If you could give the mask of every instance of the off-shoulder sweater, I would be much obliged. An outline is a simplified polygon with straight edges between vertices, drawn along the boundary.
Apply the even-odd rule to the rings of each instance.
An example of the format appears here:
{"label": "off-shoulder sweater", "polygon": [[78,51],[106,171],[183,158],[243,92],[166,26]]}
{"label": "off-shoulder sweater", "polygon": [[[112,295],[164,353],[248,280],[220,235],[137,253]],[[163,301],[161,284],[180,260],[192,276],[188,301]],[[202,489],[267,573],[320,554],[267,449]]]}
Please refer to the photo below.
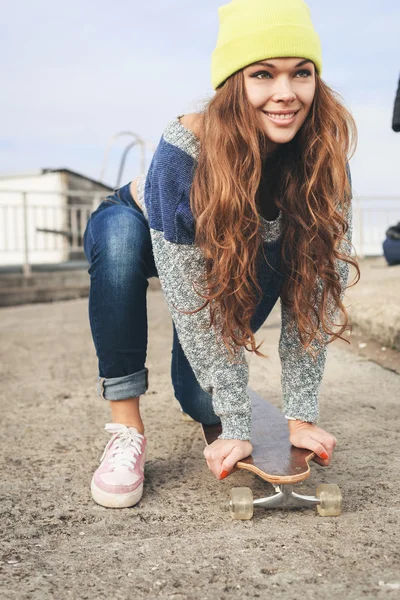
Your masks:
{"label": "off-shoulder sweater", "polygon": [[[221,439],[251,440],[251,401],[247,390],[249,375],[249,370],[243,346],[232,361],[222,340],[209,325],[210,318],[209,311],[205,309],[188,316],[176,309],[193,310],[204,303],[193,288],[193,283],[205,270],[205,260],[201,250],[194,242],[194,221],[189,202],[189,193],[199,151],[200,140],[181,123],[179,115],[167,124],[147,171],[140,176],[137,182],[138,200],[144,215],[149,224],[154,258],[161,286],[183,350],[202,389],[211,394],[214,411],[220,417],[222,426]],[[287,419],[300,419],[314,424],[318,418],[318,397],[327,355],[326,336],[321,330],[325,343],[313,347],[322,348],[315,361],[303,348],[296,325],[288,327],[293,318],[281,300],[281,330],[278,349],[281,363],[281,380],[283,396],[283,411]],[[273,242],[280,239],[283,232],[281,211],[275,221],[268,221],[260,215],[263,231],[263,240]],[[346,261],[336,261],[342,289],[342,297],[347,284],[349,269]],[[346,240],[350,249],[351,237],[352,213],[351,204],[347,216],[349,224]],[[350,172],[347,164],[348,176],[351,182]]]}

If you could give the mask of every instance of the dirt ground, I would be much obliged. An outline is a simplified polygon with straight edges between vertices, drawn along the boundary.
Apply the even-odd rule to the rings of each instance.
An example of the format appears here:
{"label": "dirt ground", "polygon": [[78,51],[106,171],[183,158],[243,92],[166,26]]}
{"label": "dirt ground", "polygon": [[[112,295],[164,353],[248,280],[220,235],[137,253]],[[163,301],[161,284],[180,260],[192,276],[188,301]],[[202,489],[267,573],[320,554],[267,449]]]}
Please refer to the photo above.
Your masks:
{"label": "dirt ground", "polygon": [[[232,486],[252,486],[256,498],[273,492],[273,488],[246,472],[238,472],[219,482],[210,474],[203,456],[203,443],[199,425],[182,421],[170,379],[172,324],[161,291],[149,291],[149,343],[147,363],[150,387],[142,402],[149,447],[144,494],[140,504],[130,509],[106,509],[95,504],[90,495],[90,480],[109,436],[102,427],[110,420],[108,403],[96,396],[97,361],[89,329],[86,300],[5,308],[0,310],[1,398],[1,470],[0,507],[1,516],[0,591],[1,599],[130,599],[152,598],[205,600],[255,598],[295,600],[400,598],[399,473],[400,375],[346,348],[344,341],[331,344],[320,396],[321,417],[318,424],[337,436],[338,443],[332,464],[327,469],[313,463],[311,477],[296,490],[311,495],[320,482],[338,482],[345,503],[341,517],[321,518],[313,508],[289,511],[256,509],[252,521],[232,521],[227,507]],[[277,347],[279,332],[279,310],[275,310],[256,336],[269,359],[250,356],[250,386],[279,407],[281,402],[280,369]]]}

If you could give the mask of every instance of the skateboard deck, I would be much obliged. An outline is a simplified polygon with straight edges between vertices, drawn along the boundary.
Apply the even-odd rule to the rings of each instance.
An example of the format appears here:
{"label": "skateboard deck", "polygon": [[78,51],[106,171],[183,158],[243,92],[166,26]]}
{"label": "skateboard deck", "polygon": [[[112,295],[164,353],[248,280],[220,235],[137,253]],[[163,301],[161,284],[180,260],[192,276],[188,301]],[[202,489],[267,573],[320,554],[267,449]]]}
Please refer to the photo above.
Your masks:
{"label": "skateboard deck", "polygon": [[[252,455],[237,462],[234,469],[244,469],[252,472],[264,480],[276,485],[295,483],[307,479],[310,474],[309,462],[316,455],[309,450],[294,447],[289,441],[289,433],[287,420],[280,410],[249,388],[247,389],[252,402],[252,440],[253,450]],[[210,444],[217,439],[222,430],[221,425],[202,425],[203,434],[206,444]]]}

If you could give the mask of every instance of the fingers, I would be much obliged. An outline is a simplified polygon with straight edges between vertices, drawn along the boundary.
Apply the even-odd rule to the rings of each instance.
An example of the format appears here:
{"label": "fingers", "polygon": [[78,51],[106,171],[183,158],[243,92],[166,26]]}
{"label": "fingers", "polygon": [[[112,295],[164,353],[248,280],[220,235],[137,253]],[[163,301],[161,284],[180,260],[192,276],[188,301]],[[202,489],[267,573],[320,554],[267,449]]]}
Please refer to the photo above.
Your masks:
{"label": "fingers", "polygon": [[213,452],[211,451],[208,456],[206,456],[207,465],[215,476],[219,479],[222,479],[228,476],[229,473],[239,458],[233,458],[238,455],[238,451],[234,452],[234,447],[227,457],[218,453],[216,450]]}
{"label": "fingers", "polygon": [[208,467],[217,479],[224,479],[234,468],[236,463],[241,459],[251,454],[252,448],[251,443],[240,440],[224,440],[220,439],[205,448],[204,453]]}
{"label": "fingers", "polygon": [[337,442],[335,437],[322,430],[313,433],[313,435],[309,432],[302,430],[292,435],[290,439],[291,443],[297,447],[309,449],[314,452],[315,456],[313,460],[323,466],[328,466],[332,458],[333,452],[336,446]]}
{"label": "fingers", "polygon": [[312,451],[314,451],[315,455],[314,461],[323,466],[328,466],[332,459],[333,453],[336,446],[336,440],[333,436],[321,441],[311,437],[311,442],[309,446]]}
{"label": "fingers", "polygon": [[329,454],[327,450],[323,444],[316,440],[312,440],[310,444],[310,449],[315,453],[317,457],[321,458],[323,460],[328,460],[329,456]]}
{"label": "fingers", "polygon": [[204,451],[204,455],[208,466],[211,471],[215,476],[217,478],[219,478],[222,470],[222,464],[224,457],[213,447],[213,443],[212,445],[206,447]]}
{"label": "fingers", "polygon": [[223,462],[222,463],[221,469],[224,471],[230,472],[238,461],[243,458],[243,450],[239,447],[235,446],[227,456]]}
{"label": "fingers", "polygon": [[219,459],[210,460],[206,459],[207,464],[210,470],[217,479],[222,479],[228,476],[229,475],[229,471],[225,470],[225,472],[222,468],[222,464],[223,458]]}

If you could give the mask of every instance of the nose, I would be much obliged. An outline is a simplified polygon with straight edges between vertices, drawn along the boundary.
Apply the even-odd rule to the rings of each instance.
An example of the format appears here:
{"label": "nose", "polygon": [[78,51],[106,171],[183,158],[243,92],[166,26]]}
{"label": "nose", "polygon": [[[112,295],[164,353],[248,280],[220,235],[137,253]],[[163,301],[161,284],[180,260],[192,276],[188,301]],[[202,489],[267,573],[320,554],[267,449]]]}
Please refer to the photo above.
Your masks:
{"label": "nose", "polygon": [[273,93],[272,99],[277,102],[281,101],[286,103],[291,102],[296,99],[296,95],[292,89],[290,81],[286,78],[282,78],[281,80],[277,80],[276,83],[275,89]]}
{"label": "nose", "polygon": [[278,102],[280,101],[283,102],[287,103],[291,102],[296,99],[296,95],[292,92],[283,92],[285,93],[280,93],[276,95],[275,94],[274,100]]}

